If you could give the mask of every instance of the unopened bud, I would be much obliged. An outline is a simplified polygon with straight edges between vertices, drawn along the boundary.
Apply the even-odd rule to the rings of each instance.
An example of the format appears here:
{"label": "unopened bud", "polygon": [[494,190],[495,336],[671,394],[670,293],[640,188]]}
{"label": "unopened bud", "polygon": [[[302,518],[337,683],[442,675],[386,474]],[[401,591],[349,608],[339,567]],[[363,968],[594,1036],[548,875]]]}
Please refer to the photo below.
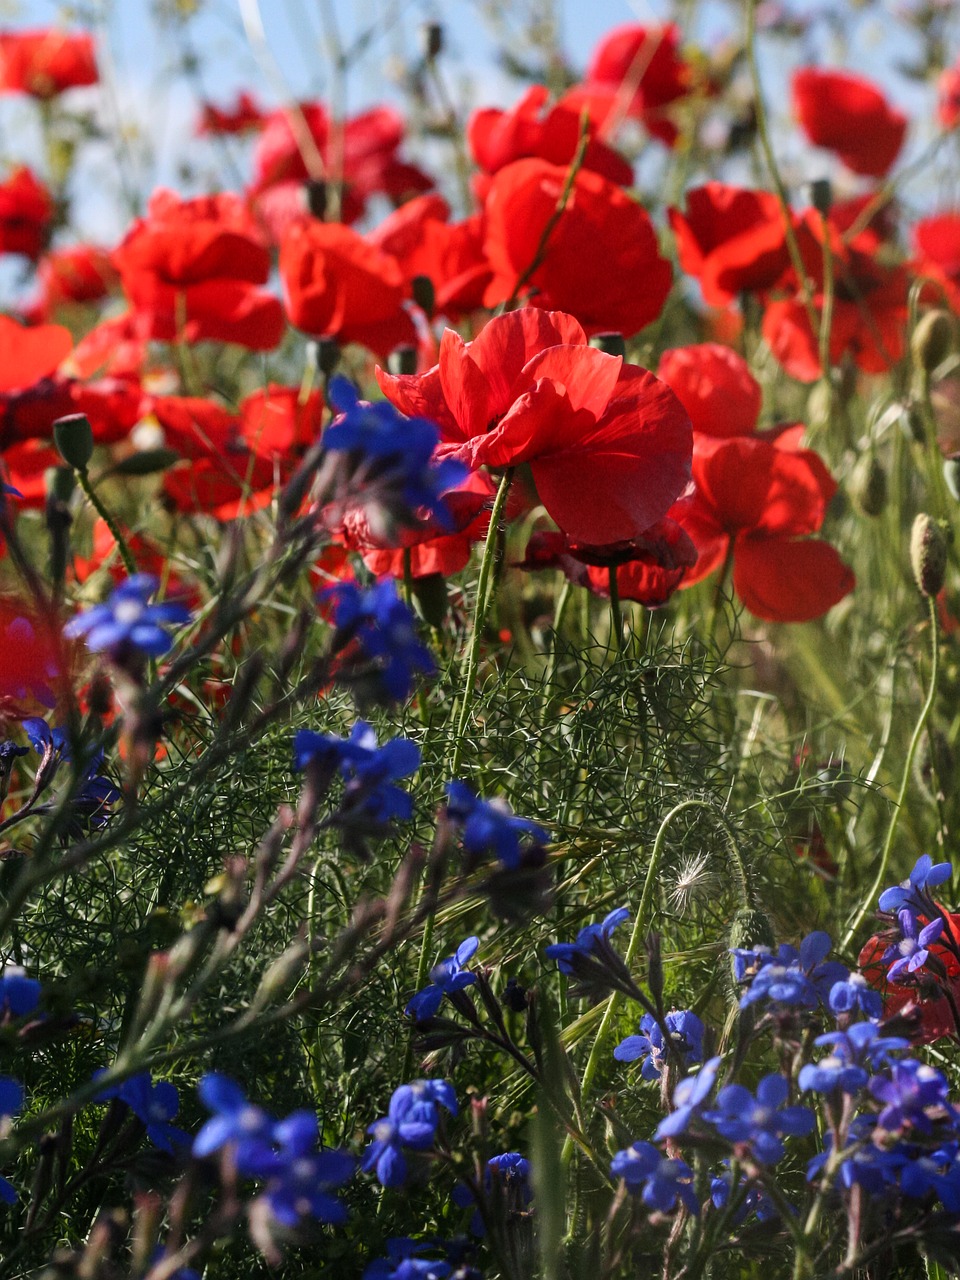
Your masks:
{"label": "unopened bud", "polygon": [[58,450],[66,463],[77,471],[85,472],[93,452],[94,444],[93,432],[89,421],[84,414],[72,414],[57,419],[53,424],[54,441]]}
{"label": "unopened bud", "polygon": [[411,375],[416,373],[417,365],[417,349],[411,345],[402,345],[395,348],[389,353],[387,362],[389,371],[393,376]]}
{"label": "unopened bud", "polygon": [[297,939],[282,954],[269,965],[263,976],[254,1003],[260,1007],[286,994],[298,979],[302,976],[310,954],[309,944],[303,939]]}
{"label": "unopened bud", "polygon": [[927,373],[932,372],[945,360],[954,347],[955,330],[952,317],[945,310],[933,310],[924,314],[915,327],[911,339],[911,351],[915,364]]}
{"label": "unopened bud", "polygon": [[919,589],[924,596],[931,597],[938,595],[944,584],[946,570],[948,543],[944,525],[924,512],[916,517],[912,529],[910,545],[911,564],[915,580]]}
{"label": "unopened bud", "polygon": [[432,280],[427,275],[416,275],[411,282],[411,288],[413,299],[424,312],[428,318],[432,318],[435,306],[435,290]]}
{"label": "unopened bud", "polygon": [[310,342],[307,349],[309,358],[312,358],[320,373],[328,378],[336,369],[341,359],[341,346],[335,337],[328,335],[324,335],[319,338]]}
{"label": "unopened bud", "polygon": [[875,455],[871,453],[863,456],[855,469],[852,479],[852,495],[860,509],[866,516],[879,516],[886,507],[888,495],[888,484],[886,470]]}
{"label": "unopened bud", "polygon": [[327,185],[323,180],[311,179],[304,186],[304,201],[308,212],[315,218],[322,220],[326,217],[328,201]]}
{"label": "unopened bud", "polygon": [[829,179],[818,179],[810,182],[810,198],[812,206],[824,217],[828,216],[831,210],[833,202],[833,195],[832,184]]}
{"label": "unopened bud", "polygon": [[422,44],[424,57],[427,61],[433,61],[442,51],[444,43],[444,30],[442,24],[435,22],[424,23],[421,29]]}
{"label": "unopened bud", "polygon": [[625,341],[622,333],[611,331],[596,334],[589,339],[589,345],[609,355],[625,357],[626,353]]}

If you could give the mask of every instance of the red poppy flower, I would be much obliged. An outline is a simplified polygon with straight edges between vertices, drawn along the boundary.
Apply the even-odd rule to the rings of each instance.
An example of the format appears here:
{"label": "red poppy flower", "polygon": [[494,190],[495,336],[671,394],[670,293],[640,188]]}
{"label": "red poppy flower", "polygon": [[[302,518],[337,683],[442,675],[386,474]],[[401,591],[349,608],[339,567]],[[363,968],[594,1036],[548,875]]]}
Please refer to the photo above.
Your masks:
{"label": "red poppy flower", "polygon": [[0,253],[21,254],[35,261],[43,250],[54,214],[54,202],[49,192],[27,166],[18,166],[0,185]]}
{"label": "red poppy flower", "polygon": [[47,307],[54,307],[64,302],[87,303],[100,300],[114,288],[118,279],[108,251],[88,244],[80,244],[66,248],[52,250],[43,255],[37,266],[37,277]]}
{"label": "red poppy flower", "polygon": [[679,260],[684,271],[699,280],[705,301],[711,306],[725,307],[744,292],[763,292],[776,285],[790,265],[782,213],[776,196],[771,193],[744,189],[717,182],[710,182],[687,193],[687,213],[671,207],[668,216],[676,238]]}
{"label": "red poppy flower", "polygon": [[415,579],[436,575],[448,577],[464,568],[469,560],[473,545],[487,535],[495,486],[486,472],[471,473],[456,490],[445,494],[445,503],[453,525],[452,531],[444,532],[434,520],[427,520],[417,527],[406,527],[397,531],[398,544],[387,548],[373,547],[368,536],[354,521],[342,534],[346,546],[361,549],[365,566],[379,577],[405,577],[408,557],[410,576]]}
{"label": "red poppy flower", "polygon": [[42,509],[46,501],[45,475],[49,469],[61,465],[62,461],[58,451],[43,440],[34,438],[13,444],[3,449],[0,459],[6,480],[21,494],[17,506],[26,509]]}
{"label": "red poppy flower", "polygon": [[814,145],[833,151],[848,168],[858,174],[879,178],[886,174],[898,156],[906,134],[907,120],[905,115],[891,106],[880,91],[866,79],[848,73],[804,67],[793,74],[792,85],[793,106],[803,130]]}
{"label": "red poppy flower", "polygon": [[139,331],[134,316],[128,312],[120,316],[104,320],[95,326],[79,341],[70,358],[69,372],[80,378],[88,378],[99,372],[109,373],[118,376],[130,377],[138,375],[144,367],[148,342]]}
{"label": "red poppy flower", "polygon": [[470,344],[449,328],[442,336],[438,366],[421,376],[392,377],[376,370],[383,393],[403,412],[430,418],[441,427],[440,455],[457,457],[473,469],[511,467],[528,461],[541,500],[552,518],[572,538],[596,545],[636,538],[662,517],[688,482],[692,432],[688,417],[672,391],[650,373],[587,346],[583,329],[571,315],[527,308],[493,318]]}
{"label": "red poppy flower", "polygon": [[[474,179],[474,189],[479,199],[483,201],[489,188],[489,177],[516,160],[537,157],[556,165],[569,165],[577,153],[581,131],[581,114],[577,107],[561,99],[548,108],[549,90],[542,85],[532,85],[510,112],[495,108],[485,108],[474,112],[467,124],[467,139],[473,158],[483,173]],[[619,153],[596,137],[596,126],[591,123],[588,127],[588,140],[583,159],[583,168],[597,172],[617,185],[628,186],[633,182],[633,168]]]}
{"label": "red poppy flower", "polygon": [[3,595],[0,599],[0,653],[4,654],[0,667],[0,726],[8,719],[18,720],[37,713],[40,707],[54,707],[60,675],[67,665],[67,651],[57,619],[42,617],[34,607],[14,597]]}
{"label": "red poppy flower", "polygon": [[[659,316],[671,288],[672,272],[669,262],[660,256],[656,234],[647,212],[618,186],[597,173],[580,170],[574,180],[568,201],[547,239],[542,260],[522,286],[534,305],[575,315],[589,333],[613,330],[632,336]],[[510,298],[536,261],[545,230],[554,216],[568,177],[568,169],[536,158],[511,163],[493,177],[485,206],[486,222],[485,250],[495,275],[485,295],[485,305],[495,306]]]}
{"label": "red poppy flower", "polygon": [[242,91],[237,94],[233,107],[220,108],[209,102],[201,103],[201,113],[196,130],[197,136],[237,135],[259,129],[269,117],[260,107],[253,96],[247,91]]}
{"label": "red poppy flower", "polygon": [[[915,1043],[928,1044],[945,1037],[958,1035],[948,1000],[933,983],[910,986],[887,982],[886,974],[890,966],[882,961],[890,942],[879,935],[873,935],[864,946],[858,958],[860,970],[871,986],[881,991],[884,998],[884,1016],[888,1017],[916,1009],[919,1019],[919,1028],[912,1037]],[[944,968],[946,981],[956,1001],[960,1003],[960,966],[949,948],[941,942],[932,942],[929,949]],[[960,914],[945,912],[947,929],[953,934],[954,939],[960,942]],[[921,917],[922,925],[928,922]]]}
{"label": "red poppy flower", "polygon": [[95,59],[93,37],[85,32],[72,34],[51,29],[0,32],[0,93],[24,93],[40,99],[49,99],[70,88],[95,84],[99,78]]}
{"label": "red poppy flower", "polygon": [[239,419],[218,403],[202,397],[156,396],[147,398],[143,407],[145,415],[152,415],[162,428],[168,445],[186,458],[217,457],[236,447],[239,435]]}
{"label": "red poppy flower", "polygon": [[142,390],[138,377],[105,377],[88,382],[70,381],[69,390],[72,408],[67,411],[84,413],[90,422],[95,442],[101,445],[125,440],[142,415]]}
{"label": "red poppy flower", "polygon": [[699,554],[696,566],[688,573],[686,584],[697,582],[718,567],[732,551],[734,588],[747,608],[758,617],[772,621],[797,622],[819,617],[853,589],[854,575],[828,543],[805,536],[819,532],[836,485],[816,453],[795,446],[800,427],[774,439],[743,436],[720,440],[698,437],[693,456],[694,495],[688,507],[676,515],[693,540]]}
{"label": "red poppy flower", "polygon": [[403,305],[410,293],[399,264],[345,225],[312,221],[290,227],[282,244],[279,266],[292,325],[316,336],[330,335],[345,343],[358,342],[385,358],[395,346],[416,343],[416,328]]}
{"label": "red poppy flower", "polygon": [[913,229],[913,236],[917,257],[914,269],[916,274],[930,276],[940,284],[953,310],[960,310],[960,212],[948,211],[920,220]]}
{"label": "red poppy flower", "polygon": [[397,260],[409,285],[418,277],[428,278],[434,291],[434,312],[455,320],[481,307],[492,273],[483,250],[483,229],[481,217],[477,215],[455,223],[449,222],[449,207],[444,199],[436,193],[415,197],[387,216],[368,237],[369,242]]}
{"label": "red poppy flower", "polygon": [[692,91],[695,79],[692,67],[679,56],[680,30],[675,24],[648,27],[625,23],[604,36],[593,52],[586,71],[584,89],[596,100],[605,93],[609,102],[609,111],[640,119],[651,134],[669,146],[673,146],[679,132],[670,116],[669,107]]}
{"label": "red poppy flower", "polygon": [[729,347],[716,343],[705,343],[664,351],[656,375],[673,389],[690,416],[694,431],[709,436],[725,437],[751,434],[756,427],[762,403],[762,389],[753,377],[745,360]]}
{"label": "red poppy flower", "polygon": [[277,455],[288,457],[296,454],[317,441],[320,436],[324,403],[321,393],[314,389],[301,403],[300,388],[281,386],[271,383],[267,388],[251,394],[240,404],[240,434],[250,450],[259,457],[271,458]]}
{"label": "red poppy flower", "polygon": [[147,217],[136,221],[112,256],[142,335],[151,339],[195,341],[205,339],[235,343],[256,350],[270,350],[278,344],[284,332],[283,310],[277,299],[255,287],[266,282],[270,272],[270,253],[254,220],[237,196],[227,193],[182,200],[172,191],[158,190],[150,199]]}
{"label": "red poppy flower", "polygon": [[52,375],[70,354],[73,345],[70,331],[63,326],[51,324],[33,327],[23,327],[8,317],[0,315],[0,393],[24,388]]}
{"label": "red poppy flower", "polygon": [[268,505],[272,500],[279,477],[273,461],[250,454],[242,449],[220,457],[206,456],[176,467],[165,473],[162,492],[177,511],[209,514],[221,521],[229,521],[252,513]]}

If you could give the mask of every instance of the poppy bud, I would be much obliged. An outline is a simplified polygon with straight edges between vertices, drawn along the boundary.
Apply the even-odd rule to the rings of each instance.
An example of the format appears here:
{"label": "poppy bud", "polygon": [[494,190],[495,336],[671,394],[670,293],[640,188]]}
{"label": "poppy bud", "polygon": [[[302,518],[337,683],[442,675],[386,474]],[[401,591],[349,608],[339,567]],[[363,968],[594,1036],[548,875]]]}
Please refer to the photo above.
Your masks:
{"label": "poppy bud", "polygon": [[310,341],[307,347],[308,357],[314,361],[318,370],[327,378],[336,370],[341,358],[341,346],[335,338],[328,335],[324,335],[317,339]]}
{"label": "poppy bud", "polygon": [[609,355],[625,357],[626,349],[624,337],[621,332],[605,332],[596,334],[589,339],[589,345]]}
{"label": "poppy bud", "polygon": [[410,345],[402,345],[393,349],[389,354],[387,363],[389,373],[394,376],[411,375],[416,374],[417,364],[417,353],[416,348]]}
{"label": "poppy bud", "polygon": [[416,275],[411,282],[411,289],[414,301],[421,307],[429,319],[433,315],[435,304],[435,290],[431,279],[425,275]]}
{"label": "poppy bud", "polygon": [[907,439],[917,443],[922,443],[926,440],[922,414],[917,404],[911,402],[903,406],[899,421],[902,432]]}
{"label": "poppy bud", "polygon": [[943,468],[944,477],[948,488],[954,499],[960,502],[960,453],[955,453],[944,459]]}
{"label": "poppy bud", "polygon": [[[765,913],[747,904],[737,912],[731,925],[729,936],[729,950],[751,950],[759,947],[772,948],[775,940],[771,922]],[[731,971],[736,984],[735,958],[731,957]]]}
{"label": "poppy bud", "polygon": [[66,463],[77,471],[85,472],[93,452],[94,442],[91,424],[84,414],[72,414],[56,419],[53,425],[54,440],[58,450]]}
{"label": "poppy bud", "polygon": [[875,454],[869,453],[862,456],[853,474],[852,495],[863,514],[870,516],[879,516],[886,507],[888,495],[887,472]]}
{"label": "poppy bud", "polygon": [[307,210],[312,216],[322,221],[326,216],[328,201],[328,195],[326,183],[322,180],[312,179],[305,184],[304,193],[304,198]]}
{"label": "poppy bud", "polygon": [[821,379],[811,389],[807,402],[807,415],[812,425],[819,426],[825,426],[830,424],[835,408],[833,401],[833,392],[831,386],[825,380]]}
{"label": "poppy bud", "polygon": [[441,23],[435,22],[424,23],[421,29],[421,34],[424,58],[429,62],[434,60],[442,51],[444,43],[444,29]]}
{"label": "poppy bud", "polygon": [[927,597],[935,597],[943,587],[945,578],[948,546],[946,531],[942,522],[935,520],[926,513],[920,513],[915,520],[911,531],[910,552],[912,570],[919,590]]}
{"label": "poppy bud", "polygon": [[810,198],[812,206],[824,217],[828,217],[832,207],[833,197],[832,184],[829,179],[818,179],[810,182]]}
{"label": "poppy bud", "polygon": [[953,350],[955,334],[953,320],[945,310],[933,310],[924,314],[915,327],[911,339],[911,350],[914,362],[921,369],[928,373],[936,369]]}

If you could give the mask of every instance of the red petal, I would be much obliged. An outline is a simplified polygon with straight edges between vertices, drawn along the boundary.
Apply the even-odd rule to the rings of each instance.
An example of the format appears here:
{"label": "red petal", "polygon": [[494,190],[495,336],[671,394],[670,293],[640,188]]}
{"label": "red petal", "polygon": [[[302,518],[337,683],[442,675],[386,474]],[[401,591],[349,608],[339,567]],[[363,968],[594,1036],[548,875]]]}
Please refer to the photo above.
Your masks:
{"label": "red petal", "polygon": [[787,539],[743,536],[736,541],[734,560],[734,587],[747,609],[756,616],[770,621],[801,622],[820,617],[854,589],[855,576],[832,546],[818,539],[791,541]]}

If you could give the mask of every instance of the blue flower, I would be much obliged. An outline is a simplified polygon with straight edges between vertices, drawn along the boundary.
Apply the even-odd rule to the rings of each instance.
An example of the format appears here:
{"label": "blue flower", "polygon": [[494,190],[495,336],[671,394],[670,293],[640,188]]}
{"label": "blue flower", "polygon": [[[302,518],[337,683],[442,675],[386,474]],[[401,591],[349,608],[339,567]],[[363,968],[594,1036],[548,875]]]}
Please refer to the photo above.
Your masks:
{"label": "blue flower", "polygon": [[275,1125],[273,1136],[277,1147],[271,1153],[264,1149],[248,1157],[246,1173],[267,1179],[263,1195],[274,1218],[285,1226],[296,1227],[306,1218],[333,1225],[344,1222],[347,1217],[346,1207],[332,1192],[353,1176],[357,1160],[348,1152],[337,1149],[320,1149],[318,1122],[313,1112],[297,1111]]}
{"label": "blue flower", "polygon": [[[10,1119],[17,1115],[23,1106],[24,1094],[23,1086],[18,1082],[10,1077],[0,1076],[0,1122]],[[17,1192],[10,1182],[0,1176],[0,1200],[8,1204],[14,1204],[17,1198]]]}
{"label": "blue flower", "polygon": [[6,775],[11,768],[14,760],[19,757],[28,754],[29,748],[19,746],[11,740],[1,740],[0,745],[0,776]]}
{"label": "blue flower", "polygon": [[711,1093],[722,1058],[716,1055],[705,1062],[696,1075],[686,1077],[677,1084],[673,1094],[673,1111],[659,1125],[654,1135],[656,1142],[668,1137],[675,1138],[687,1132],[692,1122],[701,1118],[704,1104]]}
{"label": "blue flower", "polygon": [[265,1112],[249,1102],[238,1084],[220,1073],[209,1073],[200,1079],[198,1090],[201,1101],[213,1114],[193,1140],[192,1153],[195,1158],[203,1159],[228,1147],[233,1149],[233,1157],[238,1171],[245,1174],[247,1169],[261,1167],[266,1154],[272,1150],[274,1120]]}
{"label": "blue flower", "polygon": [[0,1022],[7,1018],[18,1018],[27,1016],[35,1011],[41,994],[41,984],[36,980],[27,978],[22,967],[14,965],[6,965],[0,972]]}
{"label": "blue flower", "polygon": [[173,602],[152,605],[147,602],[159,587],[158,578],[148,574],[135,574],[119,585],[105,603],[75,617],[63,629],[68,638],[84,637],[88,649],[95,652],[106,651],[116,660],[122,660],[134,653],[155,657],[167,652],[173,642],[165,626],[186,624],[190,619],[190,613],[183,605]]}
{"label": "blue flower", "polygon": [[867,1085],[870,1071],[889,1061],[890,1053],[908,1047],[909,1042],[901,1038],[882,1036],[875,1024],[867,1022],[852,1025],[845,1030],[820,1035],[815,1042],[818,1046],[831,1046],[833,1053],[816,1063],[806,1064],[799,1073],[798,1082],[801,1091],[857,1093]]}
{"label": "blue flower", "polygon": [[364,1155],[361,1167],[364,1172],[374,1170],[382,1186],[389,1187],[401,1186],[406,1179],[408,1167],[404,1149],[420,1151],[429,1149],[433,1144],[440,1121],[439,1107],[443,1107],[452,1115],[457,1115],[457,1104],[453,1086],[447,1081],[420,1080],[399,1087],[392,1096],[387,1115],[369,1126],[367,1132],[374,1138]]}
{"label": "blue flower", "polygon": [[871,988],[862,974],[852,972],[847,979],[836,982],[831,989],[828,1001],[831,1011],[836,1015],[841,1016],[859,1013],[867,1018],[878,1019],[882,1016],[882,998],[879,992]]}
{"label": "blue flower", "polygon": [[404,1012],[416,1022],[425,1022],[434,1017],[440,1008],[444,995],[452,994],[476,983],[476,975],[463,967],[476,952],[479,946],[479,938],[472,936],[461,943],[454,954],[439,963],[430,972],[431,984],[412,997]]}
{"label": "blue flower", "polygon": [[430,652],[418,638],[414,614],[399,597],[392,579],[384,579],[364,590],[353,582],[343,582],[320,593],[320,600],[332,602],[336,633],[332,642],[335,653],[352,646],[338,664],[337,677],[354,686],[359,701],[385,704],[406,700],[412,692],[417,674],[432,675],[436,664]]}
{"label": "blue flower", "polygon": [[641,1076],[650,1081],[660,1078],[665,1063],[671,1056],[688,1068],[702,1061],[704,1028],[702,1021],[690,1011],[674,1011],[667,1013],[664,1020],[670,1035],[669,1045],[665,1047],[663,1033],[655,1018],[647,1012],[640,1020],[640,1034],[627,1037],[614,1049],[614,1058],[620,1061],[630,1062],[642,1057]]}
{"label": "blue flower", "polygon": [[422,1258],[417,1255],[435,1247],[435,1242],[429,1241],[420,1242],[404,1237],[387,1240],[387,1257],[378,1259],[368,1265],[363,1272],[363,1280],[444,1280],[451,1275],[452,1268],[447,1261]]}
{"label": "blue flower", "polygon": [[[771,1221],[780,1218],[780,1211],[775,1203],[758,1183],[749,1181],[741,1175],[738,1189],[740,1193],[746,1192],[733,1218],[733,1224],[739,1226],[752,1214],[756,1215],[758,1222]],[[729,1201],[732,1182],[732,1178],[728,1161],[722,1161],[723,1171],[711,1180],[711,1199],[715,1207],[719,1209],[725,1208]]]}
{"label": "blue flower", "polygon": [[[775,957],[759,950],[751,954],[757,957],[757,967],[750,986],[741,998],[739,1007],[744,1008],[760,1000],[776,1004],[811,1008],[828,1000],[830,991],[835,984],[848,976],[847,968],[838,962],[826,962],[825,958],[832,946],[829,935],[822,931],[814,931],[803,940],[799,950],[787,944],[781,944]],[[735,962],[745,953],[735,952]],[[744,976],[749,976],[749,968],[744,964]]]}
{"label": "blue flower", "polygon": [[147,1136],[154,1145],[170,1154],[191,1144],[189,1135],[169,1122],[177,1115],[179,1107],[178,1093],[176,1087],[165,1081],[152,1082],[150,1072],[142,1072],[115,1086],[109,1087],[97,1095],[97,1102],[115,1098],[125,1103],[146,1128]]}
{"label": "blue flower", "polygon": [[693,1188],[693,1172],[683,1159],[668,1159],[650,1142],[638,1141],[629,1147],[616,1153],[611,1162],[611,1175],[623,1179],[629,1191],[634,1194],[640,1192],[643,1204],[661,1213],[670,1213],[676,1206],[679,1199],[692,1214],[699,1214],[700,1205]]}
{"label": "blue flower", "polygon": [[801,1105],[786,1106],[790,1086],[784,1076],[774,1073],[763,1078],[758,1085],[755,1098],[746,1087],[738,1084],[726,1085],[717,1095],[715,1109],[703,1112],[703,1118],[714,1127],[718,1134],[736,1146],[746,1145],[760,1164],[775,1164],[785,1156],[784,1136],[804,1136],[813,1131],[816,1122],[812,1109]]}
{"label": "blue flower", "polygon": [[870,1092],[877,1101],[884,1104],[877,1118],[878,1129],[897,1133],[907,1130],[917,1130],[926,1134],[933,1133],[934,1123],[946,1122],[955,1127],[960,1119],[960,1112],[949,1103],[947,1078],[940,1071],[915,1059],[893,1061],[887,1068],[889,1075],[876,1075],[869,1083]]}
{"label": "blue flower", "polygon": [[600,953],[605,943],[609,945],[610,936],[616,928],[630,918],[629,908],[623,907],[614,910],[607,915],[602,922],[594,922],[579,930],[575,943],[561,943],[553,944],[545,948],[545,954],[552,959],[556,959],[560,972],[571,975],[576,974],[575,961],[589,959]]}
{"label": "blue flower", "polygon": [[467,783],[452,780],[446,784],[447,803],[446,816],[460,830],[464,851],[474,859],[493,853],[507,870],[516,870],[522,863],[522,841],[529,841],[538,846],[544,846],[549,840],[549,834],[537,823],[514,815],[506,802],[498,798],[490,801],[481,799]]}
{"label": "blue flower", "polygon": [[930,900],[930,890],[946,881],[952,874],[952,865],[948,862],[934,864],[930,855],[923,855],[918,860],[908,878],[898,886],[888,888],[881,895],[878,903],[880,911],[889,912],[897,912],[904,907],[924,911]]}
{"label": "blue flower", "polygon": [[624,907],[610,912],[602,922],[591,923],[580,930],[575,942],[553,944],[545,948],[545,956],[556,960],[560,972],[577,978],[577,983],[571,987],[571,994],[593,998],[602,996],[611,990],[619,990],[637,999],[645,1000],[632,981],[623,960],[613,947],[610,938],[613,930],[630,918],[630,910]]}
{"label": "blue flower", "polygon": [[896,912],[902,935],[900,941],[889,947],[883,957],[884,964],[893,960],[887,976],[889,982],[900,982],[905,975],[915,973],[924,967],[929,957],[929,945],[939,938],[945,926],[944,918],[939,916],[921,929],[914,911],[908,906],[902,906]]}

